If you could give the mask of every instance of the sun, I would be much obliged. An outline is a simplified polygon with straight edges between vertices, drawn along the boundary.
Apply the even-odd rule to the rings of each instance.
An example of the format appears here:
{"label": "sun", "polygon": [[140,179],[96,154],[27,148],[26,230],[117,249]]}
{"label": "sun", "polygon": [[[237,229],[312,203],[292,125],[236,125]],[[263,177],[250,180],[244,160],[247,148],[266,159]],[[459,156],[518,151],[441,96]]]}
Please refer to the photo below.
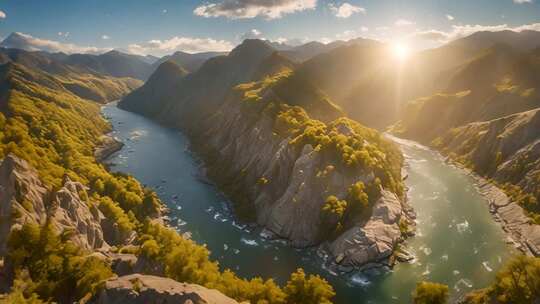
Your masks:
{"label": "sun", "polygon": [[406,59],[409,55],[410,54],[410,50],[408,46],[406,44],[400,43],[394,43],[392,46],[392,52],[395,57],[399,60],[402,61]]}

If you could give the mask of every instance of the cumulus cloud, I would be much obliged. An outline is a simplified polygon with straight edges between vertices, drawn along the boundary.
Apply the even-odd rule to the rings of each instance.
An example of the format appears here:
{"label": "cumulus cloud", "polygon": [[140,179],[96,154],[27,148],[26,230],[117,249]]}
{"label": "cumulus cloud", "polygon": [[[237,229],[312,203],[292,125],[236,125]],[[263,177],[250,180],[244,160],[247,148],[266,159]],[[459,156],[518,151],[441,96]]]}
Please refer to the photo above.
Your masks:
{"label": "cumulus cloud", "polygon": [[138,44],[130,44],[127,49],[131,53],[144,55],[148,54],[161,55],[169,54],[178,51],[192,53],[214,51],[230,51],[234,46],[231,42],[224,40],[218,40],[209,38],[180,37],[176,36],[166,40],[152,40]]}
{"label": "cumulus cloud", "polygon": [[32,51],[61,52],[69,54],[74,53],[103,53],[111,49],[109,49],[86,46],[81,46],[69,43],[64,43],[56,41],[37,38],[27,34],[21,33],[13,33],[2,42],[1,46],[8,48],[17,48]]}
{"label": "cumulus cloud", "polygon": [[7,16],[5,12],[1,10],[0,11],[0,19],[5,19]]}
{"label": "cumulus cloud", "polygon": [[193,12],[195,15],[208,18],[213,17],[225,17],[231,19],[240,19],[253,18],[260,16],[269,19],[273,19],[280,18],[284,15],[315,8],[317,4],[317,0],[232,0],[221,0],[220,2],[210,3],[196,7]]}
{"label": "cumulus cloud", "polygon": [[447,14],[446,17],[448,20],[453,21],[455,19],[454,16]]}
{"label": "cumulus cloud", "polygon": [[414,25],[416,23],[414,22],[409,20],[403,19],[399,19],[395,21],[394,25],[399,27],[406,26]]}
{"label": "cumulus cloud", "polygon": [[346,2],[339,6],[335,6],[335,4],[329,4],[329,7],[336,17],[341,18],[348,18],[354,14],[357,13],[366,13],[366,9],[362,7],[356,6]]}
{"label": "cumulus cloud", "polygon": [[245,33],[240,36],[240,40],[251,39],[260,39],[262,36],[262,32],[256,29],[253,29]]}
{"label": "cumulus cloud", "polygon": [[530,0],[513,0],[513,2],[517,4],[531,3],[534,1]]}
{"label": "cumulus cloud", "polygon": [[443,43],[449,42],[457,39],[465,37],[477,32],[486,31],[491,31],[493,32],[509,30],[512,31],[519,32],[527,30],[531,30],[540,31],[540,23],[535,23],[531,24],[512,27],[506,24],[485,26],[483,25],[454,25],[451,30],[446,32],[444,31],[431,30],[425,31],[419,31],[412,34],[412,36],[425,40],[438,42]]}

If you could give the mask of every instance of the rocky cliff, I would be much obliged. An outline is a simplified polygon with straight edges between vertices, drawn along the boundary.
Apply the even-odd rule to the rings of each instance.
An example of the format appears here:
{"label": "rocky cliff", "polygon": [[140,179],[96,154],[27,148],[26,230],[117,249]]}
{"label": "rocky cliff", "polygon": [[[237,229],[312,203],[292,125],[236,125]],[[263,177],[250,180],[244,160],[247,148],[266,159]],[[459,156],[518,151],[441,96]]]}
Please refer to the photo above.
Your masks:
{"label": "rocky cliff", "polygon": [[70,238],[76,245],[88,250],[107,250],[110,246],[105,240],[102,225],[105,218],[95,205],[88,201],[85,187],[80,183],[71,181],[67,176],[62,187],[56,191],[51,191],[47,189],[39,178],[36,171],[27,164],[29,163],[9,154],[0,165],[0,216],[2,220],[0,224],[0,255],[5,255],[8,237],[10,232],[15,229],[19,229],[23,224],[31,222],[42,225],[47,221],[53,224],[59,232],[70,231]]}
{"label": "rocky cliff", "polygon": [[[193,139],[197,149],[206,156],[209,173],[233,198],[241,214],[245,214],[276,235],[290,240],[293,246],[302,247],[317,245],[328,239],[328,235],[339,221],[338,217],[329,220],[325,218],[324,207],[329,196],[334,196],[341,200],[349,199],[350,186],[360,182],[366,185],[374,182],[377,173],[369,168],[349,168],[343,164],[331,149],[323,149],[315,144],[305,142],[291,143],[295,136],[279,134],[279,119],[265,106],[281,106],[272,104],[272,94],[268,91],[266,96],[255,105],[246,105],[244,101],[232,97],[223,107],[202,124],[204,131]],[[362,262],[378,260],[389,255],[401,236],[397,223],[402,215],[401,201],[389,191],[380,196],[381,203],[374,205],[386,204],[390,199],[394,208],[374,208],[373,219],[377,216],[389,217],[388,225],[379,225],[381,235],[391,235],[386,244],[382,244],[380,239],[372,238],[370,244],[355,244],[358,251],[367,251],[369,246],[376,242],[379,247],[389,246],[389,251],[371,255]],[[335,124],[335,132],[339,135],[352,137],[358,131],[343,122]],[[352,220],[347,223],[340,223],[350,230],[362,229],[369,223]],[[337,245],[344,240],[337,240],[333,252],[337,256],[349,248]],[[245,109],[245,107],[262,107],[266,110]]]}

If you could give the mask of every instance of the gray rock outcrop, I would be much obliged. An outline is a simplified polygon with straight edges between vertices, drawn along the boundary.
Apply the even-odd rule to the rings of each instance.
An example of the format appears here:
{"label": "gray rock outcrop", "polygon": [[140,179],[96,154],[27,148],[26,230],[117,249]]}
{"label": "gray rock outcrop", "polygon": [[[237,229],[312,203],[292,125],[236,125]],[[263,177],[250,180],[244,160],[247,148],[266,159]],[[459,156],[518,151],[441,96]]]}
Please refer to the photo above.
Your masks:
{"label": "gray rock outcrop", "polygon": [[343,266],[360,266],[372,262],[379,262],[389,257],[402,237],[399,225],[399,221],[402,215],[403,211],[401,204],[397,197],[391,192],[383,190],[382,194],[373,207],[372,215],[365,224],[352,227],[331,243],[329,247],[331,252],[334,256],[339,258],[336,262]]}
{"label": "gray rock outcrop", "polygon": [[6,255],[6,245],[9,234],[13,229],[19,229],[24,223],[34,223],[42,225],[48,218],[60,234],[64,231],[75,232],[69,234],[71,239],[76,245],[89,250],[106,250],[110,247],[104,239],[101,223],[104,218],[103,214],[98,210],[96,206],[87,200],[86,188],[82,184],[72,181],[66,176],[62,188],[53,193],[47,189],[39,177],[37,172],[25,161],[13,155],[7,155],[0,166],[0,256]]}
{"label": "gray rock outcrop", "polygon": [[[218,112],[200,125],[204,132],[195,137],[205,139],[203,147],[195,141],[195,145],[206,157],[209,175],[237,202],[243,207],[250,206],[249,214],[253,215],[253,220],[276,236],[289,240],[294,247],[305,247],[319,245],[325,241],[331,228],[323,213],[323,207],[327,198],[331,195],[344,200],[348,195],[349,187],[358,182],[369,183],[375,179],[374,173],[366,170],[347,170],[332,156],[309,145],[290,145],[291,138],[284,138],[275,133],[273,116],[264,114],[249,116],[238,99],[232,97]],[[389,191],[383,191],[383,198],[377,202],[371,220],[361,226],[356,226],[343,234],[332,246],[331,253],[335,256],[344,255],[348,257],[346,264],[359,266],[363,263],[378,261],[390,255],[397,244],[402,239],[398,222],[404,214],[401,201]],[[337,129],[341,134],[348,135],[352,131],[345,125],[340,125]],[[360,233],[369,235],[363,239],[356,236]],[[353,237],[363,241],[352,241]]]}

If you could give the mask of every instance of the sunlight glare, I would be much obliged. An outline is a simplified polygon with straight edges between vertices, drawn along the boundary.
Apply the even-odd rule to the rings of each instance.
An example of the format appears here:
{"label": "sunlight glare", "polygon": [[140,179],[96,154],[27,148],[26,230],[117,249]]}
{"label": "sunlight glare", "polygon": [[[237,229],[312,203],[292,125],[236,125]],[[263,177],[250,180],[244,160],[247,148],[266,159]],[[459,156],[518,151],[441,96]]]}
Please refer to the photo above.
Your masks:
{"label": "sunlight glare", "polygon": [[401,61],[405,60],[408,56],[410,52],[410,50],[408,46],[402,43],[395,43],[392,48],[393,53],[396,58]]}

